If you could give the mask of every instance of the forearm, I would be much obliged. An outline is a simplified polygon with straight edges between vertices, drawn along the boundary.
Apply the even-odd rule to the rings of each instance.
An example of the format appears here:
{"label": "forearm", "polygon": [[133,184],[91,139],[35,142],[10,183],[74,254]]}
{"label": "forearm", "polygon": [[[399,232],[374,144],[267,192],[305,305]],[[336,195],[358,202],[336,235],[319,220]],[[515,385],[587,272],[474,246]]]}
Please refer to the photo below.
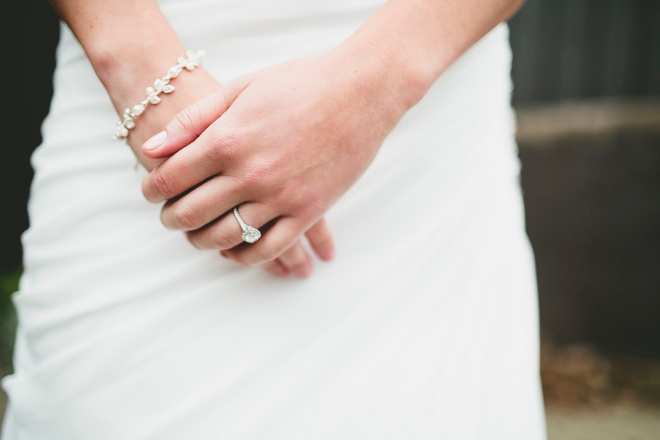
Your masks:
{"label": "forearm", "polygon": [[[151,0],[51,0],[59,15],[71,29],[86,53],[97,75],[106,89],[118,114],[145,99],[145,89],[153,84],[155,79],[163,77],[176,62],[177,58],[185,55],[186,50],[155,2]],[[140,116],[135,129],[131,130],[128,141],[142,163],[149,168],[155,165],[142,156],[139,147],[144,141],[164,127],[168,121],[184,108],[218,89],[219,85],[203,68],[196,68],[193,72],[183,71],[172,83],[177,90],[162,101],[156,108],[150,108]],[[114,132],[111,125],[108,129],[108,137]],[[202,48],[187,48],[194,50]]]}
{"label": "forearm", "polygon": [[175,63],[177,58],[185,53],[185,49],[153,0],[112,0],[51,0],[55,8],[76,36],[90,60],[95,71],[107,90],[118,111],[122,111],[129,103],[143,99],[143,89],[152,84],[156,77],[164,75],[169,67]]}
{"label": "forearm", "polygon": [[377,55],[382,75],[391,77],[393,82],[403,85],[406,90],[404,94],[408,105],[412,105],[420,99],[436,79],[459,57],[470,47],[499,23],[509,18],[525,0],[390,0],[346,42],[358,46],[367,46],[370,53]]}

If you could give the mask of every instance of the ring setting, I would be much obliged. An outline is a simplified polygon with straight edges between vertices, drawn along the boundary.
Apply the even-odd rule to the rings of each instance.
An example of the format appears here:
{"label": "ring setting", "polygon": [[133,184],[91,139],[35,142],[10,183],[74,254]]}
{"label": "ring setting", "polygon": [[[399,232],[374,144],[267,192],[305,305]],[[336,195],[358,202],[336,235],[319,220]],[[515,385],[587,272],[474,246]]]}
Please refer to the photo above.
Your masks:
{"label": "ring setting", "polygon": [[238,211],[237,206],[233,210],[234,215],[236,218],[243,231],[242,236],[243,241],[250,244],[254,243],[261,238],[261,233],[258,229],[253,227],[249,225],[243,220]]}

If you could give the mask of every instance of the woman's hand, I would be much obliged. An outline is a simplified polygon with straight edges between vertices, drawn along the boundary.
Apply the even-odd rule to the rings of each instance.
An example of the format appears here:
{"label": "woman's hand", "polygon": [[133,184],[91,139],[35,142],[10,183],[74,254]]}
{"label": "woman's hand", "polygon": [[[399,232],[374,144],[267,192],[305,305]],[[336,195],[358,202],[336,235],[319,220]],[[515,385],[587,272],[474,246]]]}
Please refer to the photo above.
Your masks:
{"label": "woman's hand", "polygon": [[[146,112],[128,140],[147,169],[157,164],[146,159],[162,159],[184,147],[209,127],[200,138],[158,167],[145,181],[144,192],[153,201],[168,199],[207,181],[176,201],[167,204],[162,216],[166,224],[184,230],[205,229],[188,233],[191,241],[201,247],[226,248],[236,244],[236,228],[226,216],[213,224],[208,223],[234,205],[245,202],[240,211],[255,227],[269,223],[273,226],[256,245],[236,248],[226,254],[247,265],[271,261],[267,268],[277,274],[285,270],[272,259],[286,248],[298,256],[302,250],[291,245],[304,230],[321,256],[332,254],[331,239],[318,248],[309,235],[323,237],[325,225],[308,229],[361,174],[373,158],[379,145],[407,108],[419,100],[435,79],[463,52],[500,21],[510,16],[523,0],[390,0],[341,47],[325,57],[289,63],[246,77],[181,114],[167,131],[168,139],[160,146],[142,154],[134,148],[160,125],[169,111]],[[139,92],[186,50],[153,0],[51,0],[58,13],[76,35],[119,113],[144,97]],[[180,106],[169,97],[170,106]]]}
{"label": "woman's hand", "polygon": [[[165,73],[186,50],[161,12],[155,0],[118,0],[111,2],[100,0],[54,0],[53,4],[62,18],[73,31],[89,58],[99,78],[104,85],[118,113],[144,99],[144,89]],[[127,140],[140,162],[150,171],[168,156],[162,154],[156,161],[143,155],[140,148],[144,141],[163,129],[181,110],[220,89],[220,85],[201,67],[191,72],[183,71],[171,84],[177,89],[158,104],[152,106],[136,119],[136,127],[131,130]],[[311,268],[311,261],[299,243],[279,259],[270,263],[265,269],[280,276],[290,273],[303,277],[309,275]],[[321,222],[307,234],[314,249],[322,252],[322,259],[332,258],[332,239],[325,223]]]}
{"label": "woman's hand", "polygon": [[[160,163],[166,160],[169,155],[161,155],[156,159],[145,157],[140,148],[144,141],[163,129],[180,111],[206,97],[220,90],[220,85],[204,69],[197,69],[192,72],[184,72],[171,83],[176,87],[175,92],[170,94],[157,105],[153,105],[137,118],[135,128],[131,130],[127,141],[139,160],[148,170],[152,170]],[[311,259],[300,243],[297,243],[277,259],[264,266],[266,270],[275,275],[282,276],[291,274],[304,279],[311,273],[312,267]],[[308,240],[320,258],[327,261],[333,257],[334,252],[331,233],[324,220],[320,219],[307,233]]]}
{"label": "woman's hand", "polygon": [[[147,157],[157,158],[174,155],[148,175],[143,184],[143,192],[149,201],[172,200],[163,207],[162,220],[168,228],[188,231],[188,239],[199,249],[219,249],[223,254],[248,267],[271,262],[293,246],[303,233],[316,232],[313,226],[334,202],[356,181],[373,159],[383,141],[407,109],[407,104],[391,81],[395,73],[365,45],[352,45],[317,58],[293,61],[235,80],[213,95],[183,111],[168,125],[166,130],[145,143],[141,149]],[[263,238],[254,244],[241,246],[241,230],[231,211],[237,204],[244,221],[257,228],[263,228]]]}

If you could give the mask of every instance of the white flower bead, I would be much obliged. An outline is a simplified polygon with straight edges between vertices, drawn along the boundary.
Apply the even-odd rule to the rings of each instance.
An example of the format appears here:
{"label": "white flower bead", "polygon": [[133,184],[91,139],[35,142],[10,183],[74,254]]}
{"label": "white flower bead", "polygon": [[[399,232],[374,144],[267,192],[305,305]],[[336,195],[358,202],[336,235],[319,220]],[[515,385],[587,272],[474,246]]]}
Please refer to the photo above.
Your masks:
{"label": "white flower bead", "polygon": [[177,65],[173,67],[168,70],[168,74],[171,78],[175,78],[179,75],[181,71],[181,67]]}
{"label": "white flower bead", "polygon": [[171,79],[176,78],[185,69],[191,71],[196,67],[201,66],[201,59],[206,55],[202,49],[196,52],[190,51],[186,51],[186,57],[181,57],[177,58],[178,64],[170,68],[165,76],[154,81],[154,85],[146,88],[146,93],[147,97],[131,109],[126,108],[123,113],[123,118],[117,125],[116,134],[112,137],[117,140],[123,140],[127,138],[130,130],[135,127],[135,118],[143,113],[149,104],[155,105],[161,102],[160,93],[164,93],[168,94],[174,91],[175,87],[169,84]]}

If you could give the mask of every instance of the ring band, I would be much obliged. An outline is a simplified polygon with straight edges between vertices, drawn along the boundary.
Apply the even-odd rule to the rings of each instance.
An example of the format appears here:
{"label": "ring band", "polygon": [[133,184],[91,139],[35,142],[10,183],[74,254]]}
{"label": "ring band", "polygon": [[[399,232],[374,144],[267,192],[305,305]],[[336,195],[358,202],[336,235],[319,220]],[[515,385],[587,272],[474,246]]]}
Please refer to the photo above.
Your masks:
{"label": "ring band", "polygon": [[248,225],[242,218],[239,213],[236,206],[233,210],[234,215],[236,218],[243,231],[242,236],[243,241],[251,244],[257,242],[261,237],[261,232],[257,229],[253,227]]}

